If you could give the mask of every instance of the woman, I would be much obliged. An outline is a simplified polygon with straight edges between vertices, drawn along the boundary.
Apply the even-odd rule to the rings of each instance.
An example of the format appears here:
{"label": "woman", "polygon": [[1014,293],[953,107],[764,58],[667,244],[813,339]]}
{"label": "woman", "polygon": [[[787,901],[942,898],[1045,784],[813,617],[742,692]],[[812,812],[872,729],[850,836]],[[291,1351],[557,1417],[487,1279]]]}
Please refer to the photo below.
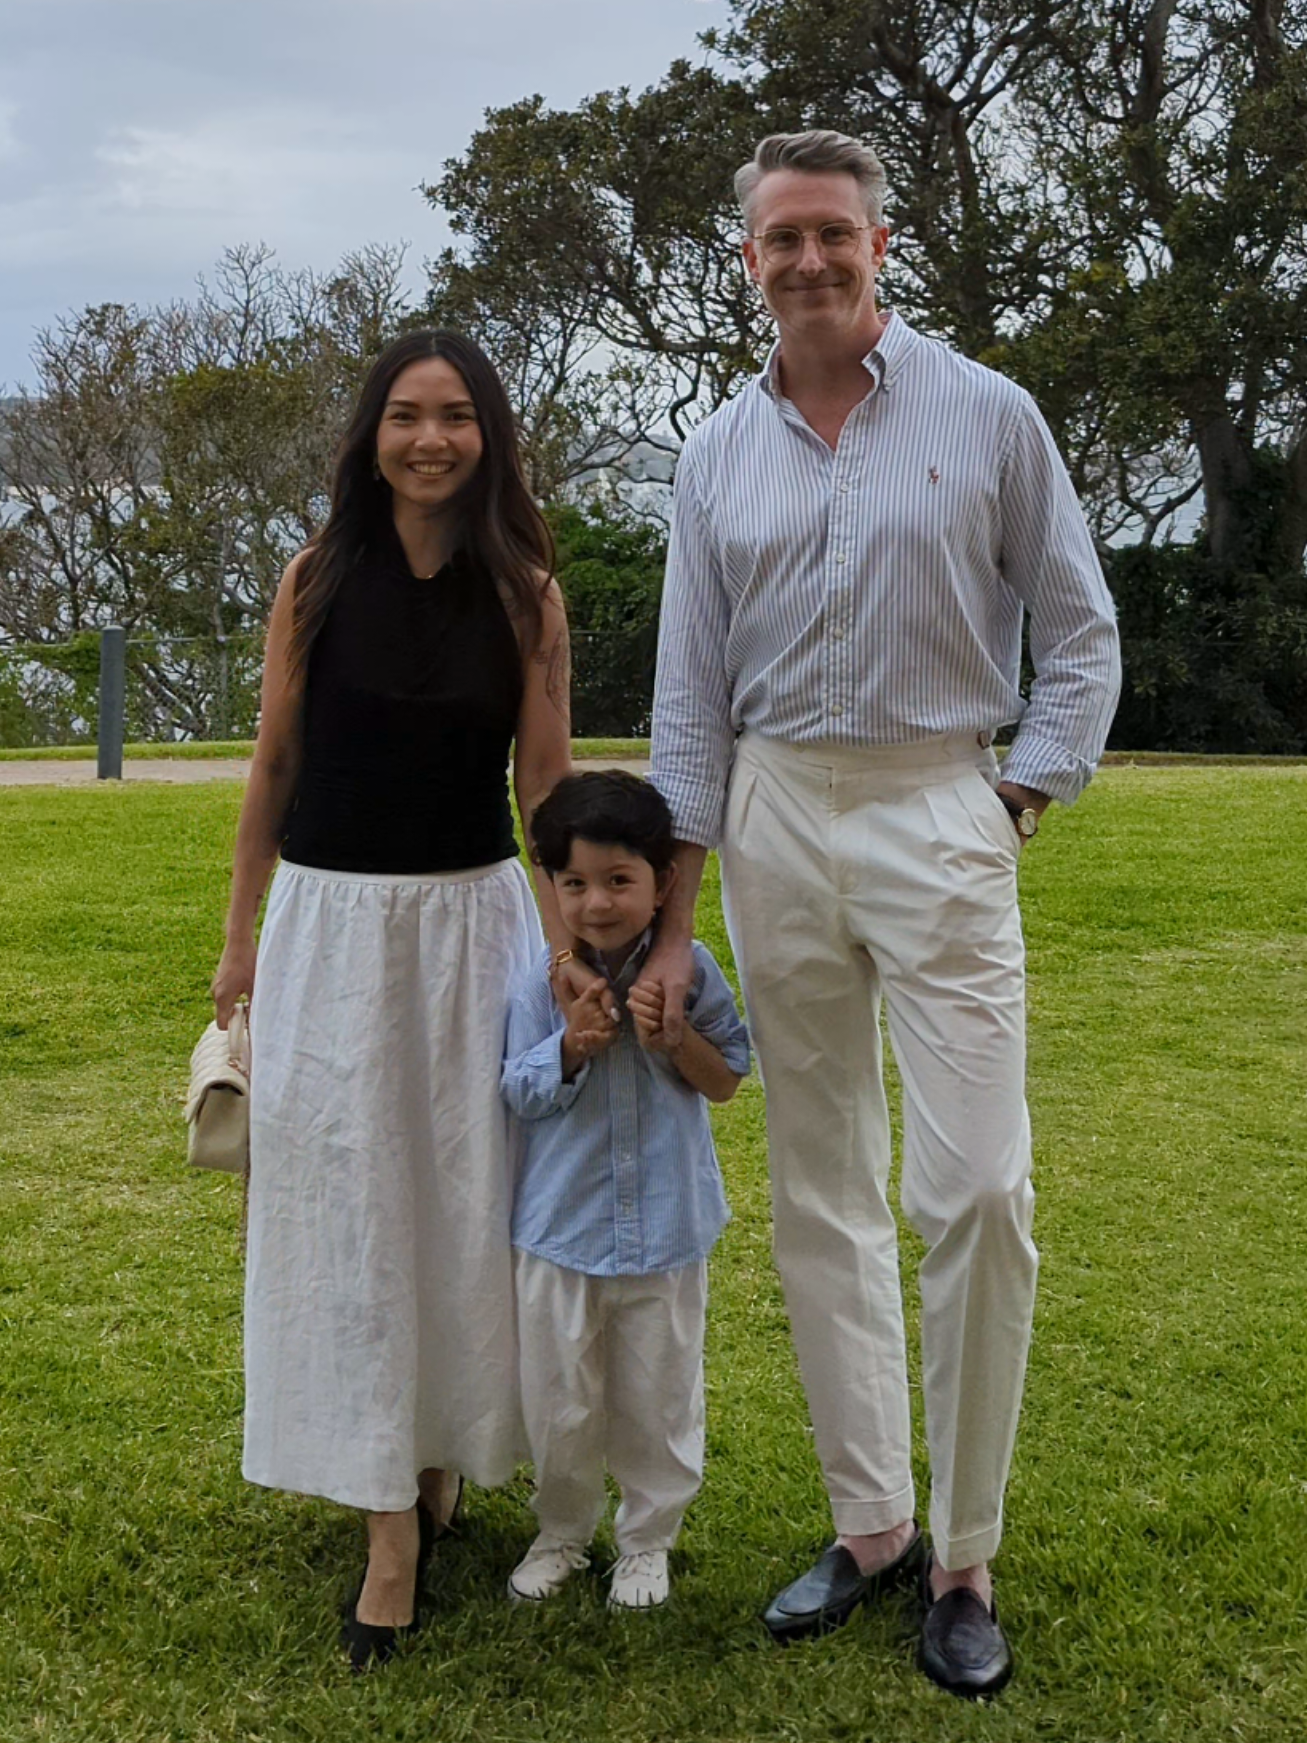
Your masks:
{"label": "woman", "polygon": [[[416,1628],[419,1572],[462,1474],[486,1486],[504,1481],[521,1452],[508,1232],[510,1172],[498,1082],[509,983],[539,946],[539,924],[513,838],[506,769],[514,740],[513,778],[523,820],[569,767],[567,629],[548,530],[525,486],[507,397],[477,346],[451,333],[415,332],[395,342],[372,367],[340,450],[326,528],[286,569],[270,618],[258,742],[239,825],[225,949],[212,986],[220,1025],[240,995],[254,993],[244,1475],[256,1483],[329,1497],[367,1513],[369,1563],[341,1635],[355,1668],[390,1656],[400,1635]],[[263,923],[255,988],[257,908],[279,852],[282,858]],[[552,942],[567,943],[546,879],[541,902]]]}

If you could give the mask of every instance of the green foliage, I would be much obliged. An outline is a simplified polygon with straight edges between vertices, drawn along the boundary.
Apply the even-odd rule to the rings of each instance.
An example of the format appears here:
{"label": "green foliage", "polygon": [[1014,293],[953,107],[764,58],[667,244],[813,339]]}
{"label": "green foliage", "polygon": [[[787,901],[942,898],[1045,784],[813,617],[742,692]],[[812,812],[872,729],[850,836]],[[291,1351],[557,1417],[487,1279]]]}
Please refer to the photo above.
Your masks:
{"label": "green foliage", "polygon": [[57,644],[28,643],[0,646],[0,747],[23,747],[51,742],[67,742],[93,734],[96,717],[99,679],[99,634],[83,633]]}
{"label": "green foliage", "polygon": [[659,608],[666,551],[666,529],[660,524],[593,503],[583,508],[565,505],[551,511],[550,518],[558,549],[558,579],[567,605],[573,650],[572,716],[575,733],[596,737],[641,737],[648,732],[652,706]]}
{"label": "green foliage", "polygon": [[[971,1707],[928,1688],[912,1662],[916,1609],[907,1599],[867,1608],[830,1640],[780,1651],[764,1639],[758,1609],[829,1540],[830,1525],[771,1254],[763,1101],[756,1078],[713,1121],[735,1216],[713,1256],[709,1318],[707,1479],[674,1556],[674,1600],[663,1614],[610,1619],[596,1578],[540,1610],[510,1607],[503,1583],[534,1529],[525,1475],[498,1491],[470,1491],[462,1533],[439,1550],[429,1627],[383,1675],[351,1677],[335,1647],[339,1602],[364,1565],[363,1525],[346,1508],[241,1482],[240,1189],[186,1170],[181,1108],[189,1050],[207,1017],[239,798],[238,785],[0,792],[0,1219],[2,1223],[0,1405],[0,1609],[6,1632],[0,1732],[6,1743],[928,1743],[1293,1743],[1307,1711],[1303,1254],[1307,1247],[1299,1090],[1307,969],[1301,921],[1307,770],[1109,770],[1071,811],[1051,816],[1020,869],[1031,965],[1030,1079],[1042,1267],[1027,1392],[995,1577],[1019,1672],[999,1702]],[[711,864],[698,929],[729,964]],[[912,1336],[920,1244],[905,1228],[903,1276]],[[918,1412],[914,1464],[924,1502],[925,1452]]]}
{"label": "green foliage", "polygon": [[28,661],[9,657],[7,653],[0,653],[0,747],[26,748],[54,742],[71,743],[86,732],[87,717],[76,708],[67,685],[51,681],[49,674]]}
{"label": "green foliage", "polygon": [[1109,742],[1114,746],[1182,751],[1300,754],[1307,750],[1307,586],[1301,573],[1234,572],[1215,562],[1204,545],[1129,548],[1113,554],[1107,571],[1118,609],[1124,668],[1123,694]]}

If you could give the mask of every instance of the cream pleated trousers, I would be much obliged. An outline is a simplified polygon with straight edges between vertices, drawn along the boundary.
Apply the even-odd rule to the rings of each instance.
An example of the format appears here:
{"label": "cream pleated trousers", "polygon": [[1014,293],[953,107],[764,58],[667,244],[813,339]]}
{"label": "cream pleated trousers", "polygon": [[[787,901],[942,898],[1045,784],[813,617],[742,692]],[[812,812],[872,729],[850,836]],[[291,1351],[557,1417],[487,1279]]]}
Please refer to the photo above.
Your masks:
{"label": "cream pleated trousers", "polygon": [[521,1249],[515,1255],[524,1409],[536,1479],[534,1506],[542,1536],[554,1543],[589,1544],[606,1505],[605,1464],[622,1495],[613,1526],[619,1555],[672,1548],[684,1514],[702,1484],[705,1428],[703,1358],[708,1265],[701,1260],[667,1273],[607,1277],[574,1272]]}
{"label": "cream pleated trousers", "polygon": [[516,860],[458,872],[409,877],[342,873],[282,863],[271,891],[260,941],[252,1012],[251,1165],[245,1305],[245,1476],[258,1484],[320,1495],[369,1511],[402,1511],[415,1503],[417,1473],[427,1465],[456,1471],[485,1486],[505,1481],[524,1452],[509,1232],[513,1161],[499,1082],[510,987],[541,946],[540,928],[527,876]]}
{"label": "cream pleated trousers", "polygon": [[766,1094],[775,1250],[836,1529],[854,1535],[886,1530],[914,1515],[908,1386],[895,1224],[886,1194],[891,1157],[879,1028],[881,999],[903,1085],[902,1210],[928,1246],[920,1272],[924,1407],[932,1476],[930,1526],[936,1555],[946,1569],[989,1560],[997,1550],[1029,1341],[1037,1264],[1031,1233],[1030,1136],[1025,1100],[1024,948],[1017,899],[1018,835],[995,791],[995,757],[974,735],[881,748],[798,747],[746,733],[736,749],[721,854],[726,915]]}

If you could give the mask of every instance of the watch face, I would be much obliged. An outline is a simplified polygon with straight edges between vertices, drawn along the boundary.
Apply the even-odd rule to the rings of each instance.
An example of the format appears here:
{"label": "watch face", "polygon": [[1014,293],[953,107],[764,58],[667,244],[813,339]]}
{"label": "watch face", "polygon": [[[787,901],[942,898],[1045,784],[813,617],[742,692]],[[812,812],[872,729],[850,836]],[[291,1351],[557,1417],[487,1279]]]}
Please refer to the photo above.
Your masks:
{"label": "watch face", "polygon": [[1021,811],[1015,819],[1017,829],[1020,834],[1027,838],[1034,836],[1038,828],[1038,817],[1033,809],[1028,808]]}

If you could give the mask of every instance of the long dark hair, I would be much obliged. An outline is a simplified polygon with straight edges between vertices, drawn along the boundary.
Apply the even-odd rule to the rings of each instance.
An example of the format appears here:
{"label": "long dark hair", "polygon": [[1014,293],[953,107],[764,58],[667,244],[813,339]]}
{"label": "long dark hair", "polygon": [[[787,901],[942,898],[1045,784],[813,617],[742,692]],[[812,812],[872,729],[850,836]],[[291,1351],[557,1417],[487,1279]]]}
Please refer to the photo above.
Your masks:
{"label": "long dark hair", "polygon": [[511,407],[497,372],[481,348],[464,336],[445,330],[415,330],[394,341],[372,365],[337,453],[328,522],[307,549],[296,574],[289,655],[292,672],[303,672],[313,643],[342,580],[393,517],[391,487],[375,475],[376,435],[394,381],[408,365],[431,358],[444,359],[462,375],[475,408],[483,439],[482,457],[458,500],[463,548],[508,590],[511,613],[524,628],[523,643],[528,653],[537,650],[542,630],[542,591],[556,561],[552,536],[526,485]]}

